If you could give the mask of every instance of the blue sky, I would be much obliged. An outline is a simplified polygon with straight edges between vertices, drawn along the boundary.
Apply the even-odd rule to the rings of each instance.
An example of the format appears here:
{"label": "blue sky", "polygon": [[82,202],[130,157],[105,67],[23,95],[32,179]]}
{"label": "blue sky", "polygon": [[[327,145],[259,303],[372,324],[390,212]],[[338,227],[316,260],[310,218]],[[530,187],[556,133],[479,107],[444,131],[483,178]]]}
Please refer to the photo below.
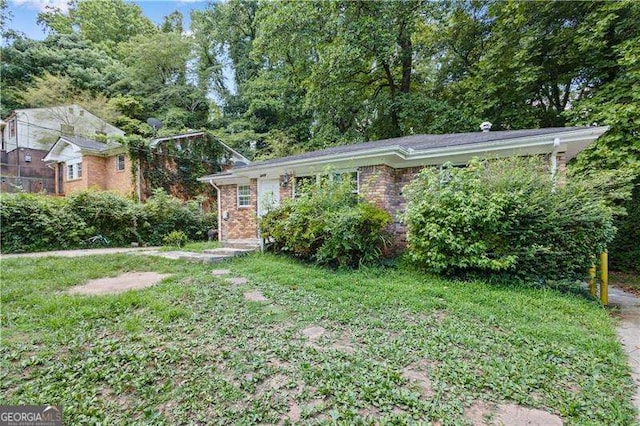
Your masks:
{"label": "blue sky", "polygon": [[[39,39],[43,39],[45,34],[40,26],[36,23],[38,13],[43,10],[48,5],[65,8],[66,4],[66,0],[9,0],[8,5],[8,9],[12,15],[7,27],[11,29],[23,32],[30,38]],[[207,7],[208,1],[194,0],[178,0],[174,1],[164,0],[138,0],[132,2],[141,6],[143,13],[155,23],[159,24],[165,16],[176,10],[180,11],[183,15],[185,19],[185,29],[189,28],[189,20],[190,11],[194,9],[203,9]]]}

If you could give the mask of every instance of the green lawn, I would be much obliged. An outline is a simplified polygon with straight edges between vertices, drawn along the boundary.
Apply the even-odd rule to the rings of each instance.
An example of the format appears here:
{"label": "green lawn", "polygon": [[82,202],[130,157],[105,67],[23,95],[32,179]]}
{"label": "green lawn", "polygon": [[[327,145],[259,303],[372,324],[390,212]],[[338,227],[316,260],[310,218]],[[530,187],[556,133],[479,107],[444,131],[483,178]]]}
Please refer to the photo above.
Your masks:
{"label": "green lawn", "polygon": [[[273,256],[255,254],[215,266],[128,255],[75,258],[11,259],[2,261],[2,326],[0,403],[25,404],[62,403],[68,423],[124,423],[276,423],[289,417],[305,423],[326,421],[348,424],[433,422],[465,424],[465,409],[478,401],[504,402],[540,408],[563,417],[569,424],[633,424],[634,411],[630,403],[631,386],[626,359],[615,337],[614,322],[596,302],[550,290],[505,288],[479,283],[462,283],[426,277],[407,269],[333,272]],[[111,296],[70,296],[63,290],[92,278],[114,276],[127,271],[152,271],[174,274],[155,287]],[[215,268],[230,268],[233,276],[248,278],[250,283],[235,287],[209,272]],[[327,332],[312,342],[300,332],[310,326],[323,327]],[[409,381],[402,369],[423,372],[428,383]],[[244,292],[260,290],[268,302],[246,301]]]}

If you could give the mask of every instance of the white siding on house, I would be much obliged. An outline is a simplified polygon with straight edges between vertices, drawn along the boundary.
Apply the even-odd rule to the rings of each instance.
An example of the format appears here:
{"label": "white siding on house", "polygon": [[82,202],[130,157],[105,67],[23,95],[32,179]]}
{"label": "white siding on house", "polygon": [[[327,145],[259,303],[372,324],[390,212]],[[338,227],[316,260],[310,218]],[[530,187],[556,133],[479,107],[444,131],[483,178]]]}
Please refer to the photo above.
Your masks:
{"label": "white siding on house", "polygon": [[[49,150],[62,134],[63,130],[68,131],[72,129],[75,135],[91,138],[95,138],[96,133],[103,133],[109,136],[124,136],[124,132],[77,105],[69,105],[55,107],[26,109],[16,110],[13,114],[6,118],[7,124],[4,129],[5,150],[10,151],[16,148],[25,148],[41,150]],[[11,129],[14,122],[16,131],[12,134]]]}

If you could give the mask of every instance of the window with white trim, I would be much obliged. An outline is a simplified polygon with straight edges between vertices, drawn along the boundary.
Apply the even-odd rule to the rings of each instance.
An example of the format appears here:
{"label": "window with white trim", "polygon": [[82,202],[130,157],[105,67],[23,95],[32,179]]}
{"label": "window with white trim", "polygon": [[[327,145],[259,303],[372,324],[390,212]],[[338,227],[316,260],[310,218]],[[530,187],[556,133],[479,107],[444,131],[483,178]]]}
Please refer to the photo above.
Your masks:
{"label": "window with white trim", "polygon": [[124,171],[125,169],[125,154],[118,154],[116,158],[116,170],[119,171]]}
{"label": "window with white trim", "polygon": [[250,205],[250,186],[248,185],[238,185],[237,188],[237,203],[238,207],[249,207]]}
{"label": "window with white trim", "polygon": [[73,180],[78,179],[82,177],[82,162],[77,162],[75,163],[67,163],[67,180]]}

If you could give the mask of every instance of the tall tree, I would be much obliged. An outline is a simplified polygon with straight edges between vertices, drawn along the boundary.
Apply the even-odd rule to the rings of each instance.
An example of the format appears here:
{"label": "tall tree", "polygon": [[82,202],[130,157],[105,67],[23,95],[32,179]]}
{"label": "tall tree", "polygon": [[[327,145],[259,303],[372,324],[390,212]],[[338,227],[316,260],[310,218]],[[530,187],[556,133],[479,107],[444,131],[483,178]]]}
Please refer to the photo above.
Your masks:
{"label": "tall tree", "polygon": [[107,52],[114,53],[118,45],[136,36],[152,34],[158,30],[149,19],[142,13],[142,9],[134,3],[126,2],[122,0],[78,1],[71,0],[69,4],[68,12],[64,13],[60,8],[49,8],[38,15],[38,22],[51,32],[61,34],[67,34],[78,32],[85,40],[90,41],[98,45]]}

